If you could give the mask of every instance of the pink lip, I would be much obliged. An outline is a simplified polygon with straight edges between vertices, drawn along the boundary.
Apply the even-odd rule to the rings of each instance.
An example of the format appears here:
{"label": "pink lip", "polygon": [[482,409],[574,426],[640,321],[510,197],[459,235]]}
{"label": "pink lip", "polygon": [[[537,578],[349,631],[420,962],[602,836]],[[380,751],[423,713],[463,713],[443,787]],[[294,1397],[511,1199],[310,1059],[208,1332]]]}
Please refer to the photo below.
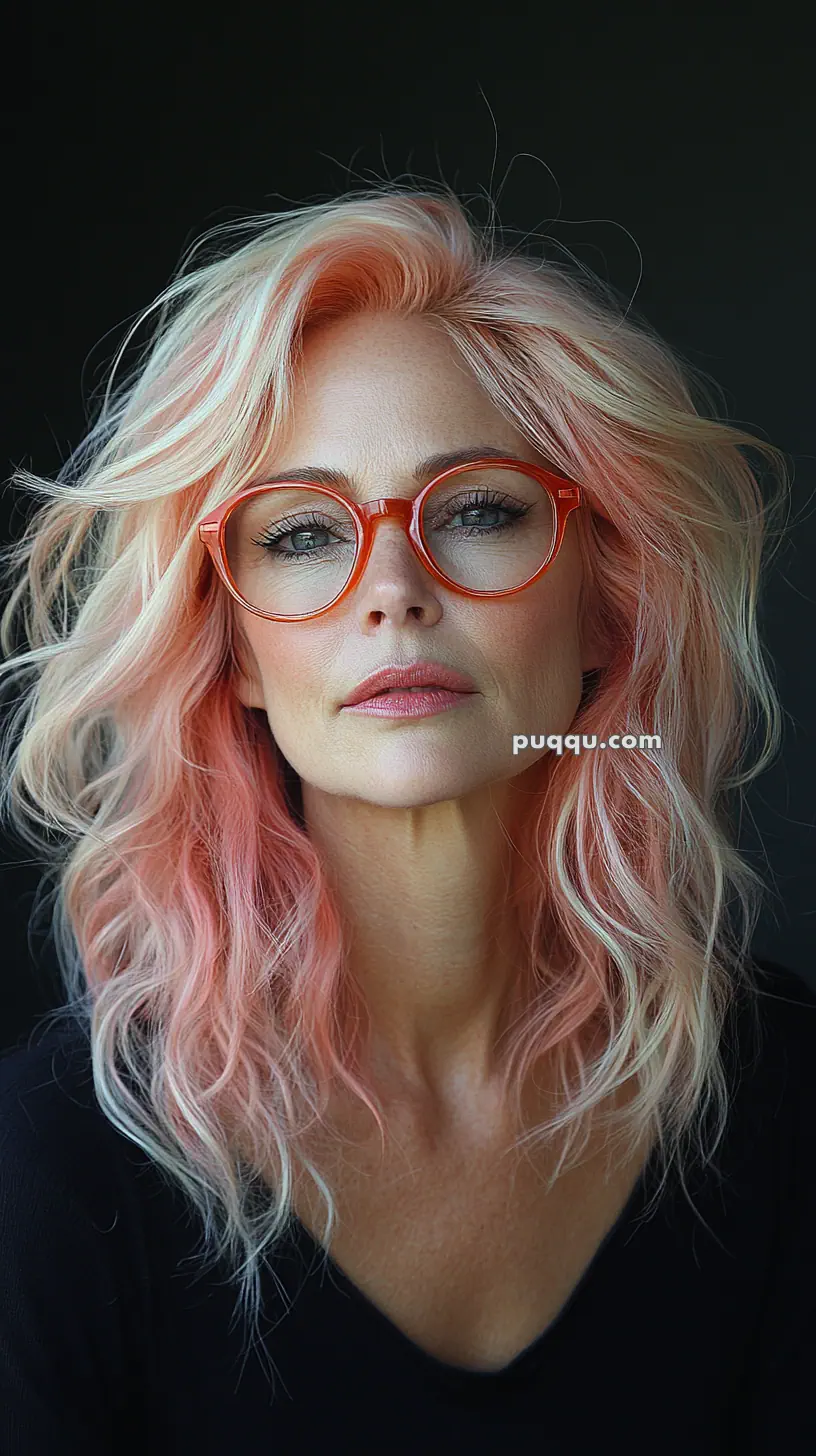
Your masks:
{"label": "pink lip", "polygon": [[393,718],[421,718],[442,712],[461,704],[467,703],[474,693],[457,692],[441,688],[430,688],[426,691],[387,693],[365,699],[357,704],[344,706],[343,711],[356,714]]}
{"label": "pink lip", "polygon": [[[464,694],[476,692],[475,683],[468,677],[439,663],[421,662],[408,667],[386,667],[369,676],[352,691],[342,706],[349,707],[363,703],[392,688],[426,687],[446,690],[448,694]],[[418,700],[426,695],[410,695]]]}

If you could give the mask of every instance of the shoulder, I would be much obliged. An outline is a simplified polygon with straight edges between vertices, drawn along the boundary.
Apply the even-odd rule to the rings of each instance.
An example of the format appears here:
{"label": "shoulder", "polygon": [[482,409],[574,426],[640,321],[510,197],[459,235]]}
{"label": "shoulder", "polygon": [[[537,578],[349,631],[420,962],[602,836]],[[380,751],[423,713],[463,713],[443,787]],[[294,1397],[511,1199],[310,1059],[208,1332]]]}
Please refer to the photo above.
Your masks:
{"label": "shoulder", "polygon": [[798,1162],[811,1150],[816,1109],[816,992],[804,978],[783,965],[767,959],[753,959],[749,968],[753,990],[747,991],[741,987],[730,1012],[724,1040],[725,1062],[731,1076],[736,1121],[744,1130],[749,1145],[756,1136],[755,1153],[762,1146],[767,1147],[775,1169],[775,1176],[787,1182]]}
{"label": "shoulder", "polygon": [[40,1236],[46,1233],[46,1223],[84,1225],[98,1230],[118,1228],[113,1244],[120,1245],[137,1207],[134,1170],[145,1157],[107,1119],[96,1099],[89,1034],[78,1023],[68,1022],[35,1031],[25,1044],[0,1053],[0,1154],[4,1175],[0,1201],[6,1234],[15,1226],[21,1239],[26,1238],[26,1221],[36,1220]]}
{"label": "shoulder", "polygon": [[[812,1250],[816,1197],[813,1152],[816,1110],[816,994],[806,979],[773,961],[755,962],[756,1005],[760,1027],[760,1047],[747,1097],[752,1109],[747,1147],[771,1186],[755,1185],[753,1197],[742,1205],[751,1211],[766,1200],[773,1216],[766,1260],[751,1228],[750,1264],[763,1274],[762,1303],[746,1347],[743,1410],[746,1431],[751,1429],[751,1450],[776,1451],[816,1450],[816,1432],[811,1395],[813,1362],[816,1357],[813,1316],[816,1293],[816,1265]],[[760,1121],[767,1142],[753,1134]]]}
{"label": "shoulder", "polygon": [[[759,1051],[780,1067],[784,1075],[793,1072],[805,1076],[809,1073],[816,1088],[816,1067],[813,1056],[816,1045],[816,991],[804,978],[778,963],[764,958],[751,962],[752,977],[756,990],[752,997],[752,1004],[755,1009],[755,1022],[760,1032]],[[744,1001],[739,1010],[744,1015]]]}
{"label": "shoulder", "polygon": [[23,1158],[28,1154],[41,1155],[46,1147],[65,1154],[62,1160],[68,1163],[73,1153],[104,1139],[103,1118],[94,1096],[90,1043],[79,1023],[66,1023],[33,1032],[26,1046],[18,1045],[0,1054],[0,1135],[5,1159],[12,1155]]}
{"label": "shoulder", "polygon": [[17,1450],[24,1431],[27,1451],[99,1452],[131,1447],[110,1426],[113,1410],[127,1408],[129,1420],[139,1420],[145,1393],[150,1277],[138,1191],[127,1169],[127,1143],[106,1120],[94,1098],[90,1046],[78,1027],[62,1026],[0,1055],[0,1248],[0,1448]]}
{"label": "shoulder", "polygon": [[782,1006],[805,1007],[816,1011],[816,989],[801,975],[775,961],[764,958],[756,958],[750,963],[763,1000]]}

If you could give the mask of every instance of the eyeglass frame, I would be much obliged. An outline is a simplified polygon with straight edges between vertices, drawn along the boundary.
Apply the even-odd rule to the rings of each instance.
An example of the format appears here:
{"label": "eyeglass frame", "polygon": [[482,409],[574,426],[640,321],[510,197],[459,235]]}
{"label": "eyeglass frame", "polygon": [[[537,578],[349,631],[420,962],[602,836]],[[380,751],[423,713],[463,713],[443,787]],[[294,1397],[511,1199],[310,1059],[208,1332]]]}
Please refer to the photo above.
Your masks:
{"label": "eyeglass frame", "polygon": [[[330,487],[292,479],[271,484],[259,483],[235,493],[206,516],[198,525],[198,537],[208,552],[218,575],[232,596],[247,610],[268,620],[292,622],[316,619],[334,608],[353,591],[363,575],[373,546],[375,525],[381,520],[391,518],[400,522],[418,559],[435,580],[454,592],[473,598],[494,598],[514,595],[534,584],[554,563],[561,547],[570,513],[585,503],[583,486],[540,466],[509,456],[478,459],[448,468],[437,475],[412,498],[382,498],[359,504]],[[352,516],[356,533],[356,555],[349,579],[335,598],[325,606],[314,612],[290,615],[268,613],[252,605],[240,594],[228,566],[223,543],[227,520],[239,503],[261,493],[289,489],[294,486],[326,496],[344,506]],[[516,587],[494,591],[478,591],[465,587],[449,578],[436,566],[423,540],[421,518],[423,503],[433,489],[449,477],[485,467],[509,467],[532,476],[550,495],[556,518],[554,543],[548,558],[529,579]]]}

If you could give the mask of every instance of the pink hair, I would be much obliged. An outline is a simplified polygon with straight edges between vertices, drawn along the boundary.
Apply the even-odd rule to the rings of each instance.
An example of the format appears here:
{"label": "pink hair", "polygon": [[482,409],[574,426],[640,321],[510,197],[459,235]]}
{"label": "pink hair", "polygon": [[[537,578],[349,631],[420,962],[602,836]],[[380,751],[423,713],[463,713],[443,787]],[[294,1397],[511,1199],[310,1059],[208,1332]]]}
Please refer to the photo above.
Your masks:
{"label": "pink hair", "polygon": [[[383,184],[339,199],[230,225],[250,238],[177,275],[131,330],[161,307],[152,343],[132,375],[112,390],[122,344],[95,424],[54,481],[18,470],[13,482],[46,500],[3,558],[14,585],[0,625],[6,673],[30,679],[4,731],[2,812],[58,873],[54,932],[68,1003],[53,1014],[80,1019],[91,1039],[95,1092],[106,1117],[182,1186],[203,1217],[211,1257],[228,1259],[247,1315],[260,1313],[259,1261],[289,1226],[294,1165],[304,1168],[326,1198],[328,1242],[335,1216],[331,1187],[298,1146],[309,1120],[324,1120],[330,1089],[339,1083],[368,1106],[385,1138],[384,1116],[359,1058],[367,1013],[346,972],[342,929],[319,856],[288,802],[283,764],[264,716],[241,706],[232,683],[243,649],[231,603],[197,540],[197,521],[250,478],[284,437],[291,414],[291,381],[305,327],[362,309],[428,315],[443,327],[491,398],[534,446],[585,488],[590,508],[575,517],[593,591],[584,601],[610,653],[571,731],[662,735],[660,751],[546,755],[518,846],[512,892],[530,952],[517,984],[518,1015],[506,1054],[506,1093],[515,1102],[535,1060],[551,1052],[563,1078],[564,1111],[526,1138],[567,1134],[561,1168],[579,1160],[591,1111],[639,1066],[641,1093],[608,1125],[634,1142],[656,1128],[666,1167],[690,1132],[702,1146],[702,1115],[713,1098],[721,1137],[729,1107],[718,1043],[737,980],[755,986],[747,954],[764,884],[737,852],[724,798],[762,772],[780,746],[779,707],[757,634],[756,603],[769,512],[742,447],[751,447],[776,467],[780,505],[788,485],[781,451],[707,413],[703,382],[598,282],[557,263],[520,255],[477,226],[453,194]],[[249,1207],[256,1169],[274,1167],[262,1207]],[[758,756],[746,763],[753,714],[765,735]],[[22,615],[28,649],[14,653],[13,628]]]}

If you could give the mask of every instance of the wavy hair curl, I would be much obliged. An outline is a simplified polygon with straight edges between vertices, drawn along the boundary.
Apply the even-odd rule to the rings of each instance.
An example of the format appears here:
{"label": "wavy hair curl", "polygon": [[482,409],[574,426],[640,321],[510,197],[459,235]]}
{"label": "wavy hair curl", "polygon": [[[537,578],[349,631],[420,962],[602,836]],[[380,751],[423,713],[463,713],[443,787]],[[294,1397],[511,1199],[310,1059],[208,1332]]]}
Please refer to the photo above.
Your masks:
{"label": "wavy hair curl", "polygon": [[[202,1216],[204,1255],[227,1262],[244,1315],[258,1327],[262,1263],[293,1223],[293,1171],[302,1169],[326,1201],[325,1249],[336,1219],[331,1186],[302,1143],[338,1084],[369,1108],[385,1144],[387,1123],[361,1058],[367,1011],[348,973],[340,914],[297,804],[297,787],[261,713],[242,707],[232,684],[246,660],[234,610],[197,537],[197,522],[247,481],[285,437],[304,329],[362,309],[428,315],[444,329],[487,394],[534,446],[585,488],[589,509],[574,516],[593,594],[582,601],[607,652],[572,725],[577,734],[660,734],[660,751],[545,755],[517,847],[512,892],[529,953],[515,989],[519,1007],[504,1059],[506,1096],[515,1103],[536,1060],[549,1054],[561,1078],[563,1109],[519,1141],[565,1138],[556,1174],[581,1158],[593,1109],[637,1070],[640,1092],[608,1126],[632,1142],[656,1132],[665,1174],[693,1146],[709,1161],[726,1125],[729,1101],[720,1048],[721,1026],[738,988],[757,991],[748,950],[765,885],[735,848],[734,799],[778,752],[781,712],[756,626],[761,558],[789,485],[782,451],[719,417],[711,383],[623,306],[613,289],[568,261],[531,256],[506,243],[494,219],[481,227],[450,189],[383,184],[285,212],[254,215],[203,234],[213,256],[196,261],[196,243],[157,298],[139,316],[115,357],[94,424],[53,480],[18,468],[12,483],[44,501],[1,561],[11,591],[0,622],[4,677],[23,686],[2,733],[0,812],[54,875],[53,931],[67,1001],[51,1015],[81,1024],[90,1042],[95,1093],[104,1115],[182,1188]],[[121,383],[113,382],[132,334],[158,313],[148,347]],[[750,452],[770,466],[778,490],[766,504]],[[714,1134],[709,1147],[702,1126],[713,1108]]]}

